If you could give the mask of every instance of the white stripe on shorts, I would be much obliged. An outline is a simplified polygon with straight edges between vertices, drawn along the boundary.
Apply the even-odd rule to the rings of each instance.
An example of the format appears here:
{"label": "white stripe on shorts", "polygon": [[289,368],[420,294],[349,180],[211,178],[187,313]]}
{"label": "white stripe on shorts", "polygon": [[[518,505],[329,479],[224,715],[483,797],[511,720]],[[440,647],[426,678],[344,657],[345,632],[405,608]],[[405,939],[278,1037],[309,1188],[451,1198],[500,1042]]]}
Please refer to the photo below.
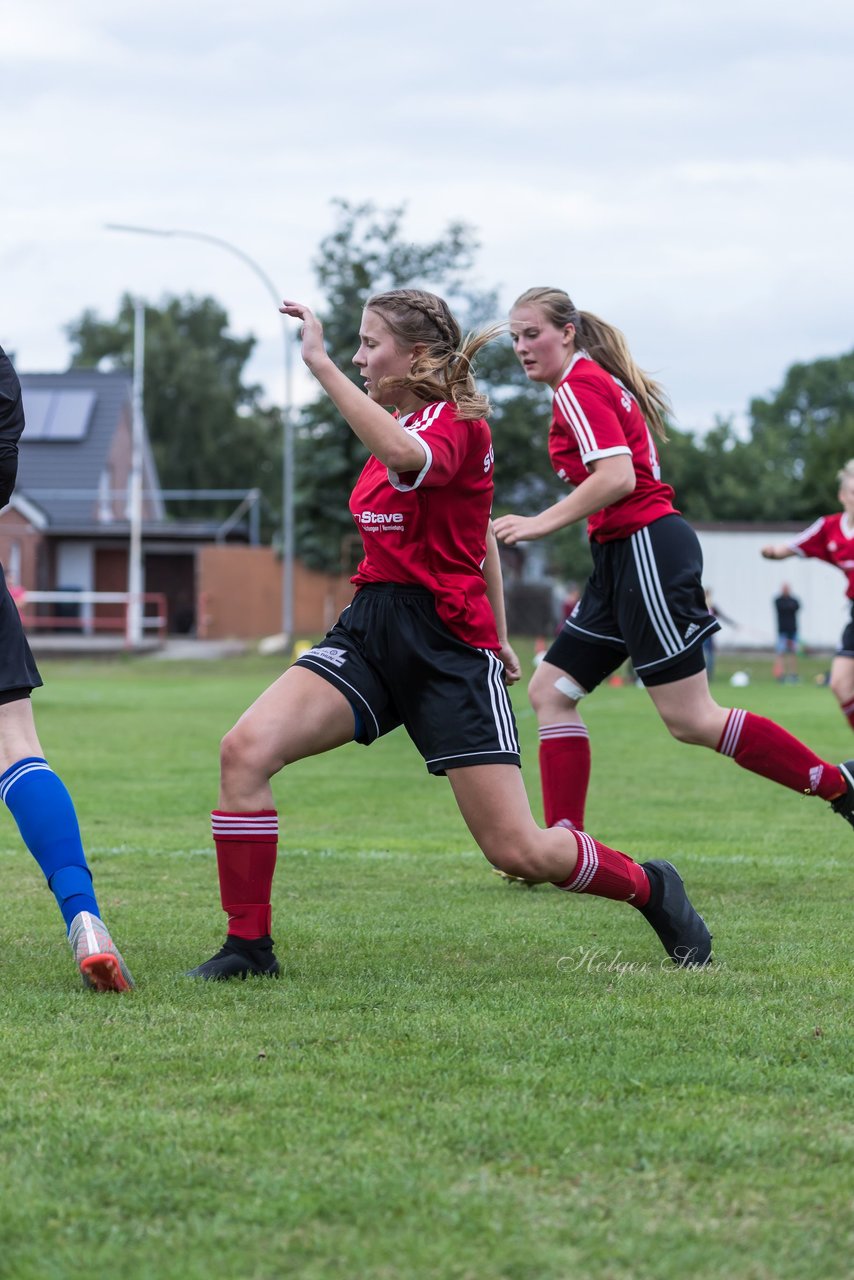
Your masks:
{"label": "white stripe on shorts", "polygon": [[671,616],[662,587],[653,551],[648,527],[644,527],[632,535],[630,540],[644,601],[650,621],[666,655],[673,656],[685,649],[685,645]]}
{"label": "white stripe on shorts", "polygon": [[503,664],[492,650],[481,650],[487,657],[489,666],[487,678],[491,704],[501,750],[517,754],[519,753],[519,745],[513,730],[513,722],[509,699],[503,677]]}

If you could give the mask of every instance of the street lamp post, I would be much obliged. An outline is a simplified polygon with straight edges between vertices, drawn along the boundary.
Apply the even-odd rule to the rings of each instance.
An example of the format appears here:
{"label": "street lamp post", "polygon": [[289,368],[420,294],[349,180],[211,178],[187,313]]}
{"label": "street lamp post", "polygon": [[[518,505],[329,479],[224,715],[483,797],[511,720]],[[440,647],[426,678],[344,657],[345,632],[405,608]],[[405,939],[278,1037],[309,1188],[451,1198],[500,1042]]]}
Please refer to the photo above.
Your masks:
{"label": "street lamp post", "polygon": [[[294,453],[292,407],[292,351],[284,316],[282,318],[284,381],[284,397],[281,411],[283,459],[282,485],[283,517],[282,631],[287,645],[292,640],[294,632],[294,569],[295,547],[294,510]],[[184,238],[197,240],[213,244],[242,260],[264,285],[278,309],[283,297],[265,271],[248,255],[229,241],[209,234],[177,229],[159,229],[135,225],[119,224],[106,224],[108,230],[170,238]]]}
{"label": "street lamp post", "polygon": [[145,304],[138,298],[134,304],[134,344],[132,410],[132,442],[128,500],[128,513],[130,536],[128,574],[128,603],[126,619],[126,638],[129,648],[139,648],[143,637],[143,566],[142,562],[143,422],[144,348]]}

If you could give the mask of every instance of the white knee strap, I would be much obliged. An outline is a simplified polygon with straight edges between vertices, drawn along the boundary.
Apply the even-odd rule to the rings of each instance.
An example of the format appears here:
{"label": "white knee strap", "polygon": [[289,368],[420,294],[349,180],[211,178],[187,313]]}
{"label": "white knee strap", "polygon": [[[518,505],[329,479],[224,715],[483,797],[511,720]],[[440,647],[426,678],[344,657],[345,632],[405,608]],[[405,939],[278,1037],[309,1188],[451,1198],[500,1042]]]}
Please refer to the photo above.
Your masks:
{"label": "white knee strap", "polygon": [[554,682],[554,686],[558,691],[573,701],[577,702],[587,695],[587,691],[583,689],[573,680],[570,677],[562,676]]}

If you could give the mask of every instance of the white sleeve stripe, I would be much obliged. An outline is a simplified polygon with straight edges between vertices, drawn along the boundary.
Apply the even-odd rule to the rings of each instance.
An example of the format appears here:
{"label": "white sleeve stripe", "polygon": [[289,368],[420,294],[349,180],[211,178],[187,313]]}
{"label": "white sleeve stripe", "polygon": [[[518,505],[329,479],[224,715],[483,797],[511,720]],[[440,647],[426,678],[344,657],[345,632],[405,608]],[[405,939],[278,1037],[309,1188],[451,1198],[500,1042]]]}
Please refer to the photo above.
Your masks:
{"label": "white sleeve stripe", "polygon": [[795,550],[799,548],[801,544],[807,540],[821,529],[825,521],[825,517],[821,517],[801,533],[789,541],[787,545],[789,548]]}
{"label": "white sleeve stripe", "polygon": [[444,407],[445,403],[440,401],[428,409],[428,415],[424,423],[418,428],[420,430],[431,425],[439,415]]}
{"label": "white sleeve stripe", "polygon": [[590,424],[577,399],[566,382],[558,388],[557,397],[578,439],[582,452],[588,452],[596,447],[596,439]]}
{"label": "white sleeve stripe", "polygon": [[579,421],[572,405],[565,393],[565,386],[560,386],[557,390],[555,397],[558,404],[562,410],[570,428],[575,436],[580,450],[584,454],[595,448],[595,441],[587,423]]}
{"label": "white sleeve stripe", "polygon": [[393,488],[400,492],[409,492],[419,487],[432,465],[433,461],[432,451],[426,441],[414,432],[407,430],[407,434],[417,441],[424,451],[425,461],[414,482],[410,485],[401,484],[399,474],[388,468],[387,473],[389,481]]}
{"label": "white sleeve stripe", "polygon": [[434,404],[426,406],[420,413],[423,417],[416,415],[416,421],[410,423],[406,420],[401,421],[401,425],[403,429],[410,433],[414,433],[423,431],[429,428],[440,414],[447,402],[440,401]]}
{"label": "white sleeve stripe", "polygon": [[626,446],[616,446],[609,448],[596,450],[582,454],[582,458],[585,463],[589,461],[611,456],[624,455],[632,456],[630,447]]}

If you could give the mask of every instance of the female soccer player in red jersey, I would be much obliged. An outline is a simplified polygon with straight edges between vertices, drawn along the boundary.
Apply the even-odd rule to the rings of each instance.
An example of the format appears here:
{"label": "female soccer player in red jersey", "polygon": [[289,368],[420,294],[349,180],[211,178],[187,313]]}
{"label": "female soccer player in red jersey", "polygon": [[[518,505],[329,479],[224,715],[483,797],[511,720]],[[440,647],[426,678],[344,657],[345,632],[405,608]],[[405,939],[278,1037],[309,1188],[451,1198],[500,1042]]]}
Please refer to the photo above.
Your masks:
{"label": "female soccer player in red jersey", "polygon": [[564,290],[537,287],[522,294],[510,312],[510,330],[515,352],[530,379],[551,386],[554,396],[549,452],[555,472],[574,488],[569,495],[534,517],[507,515],[493,521],[497,538],[509,544],[539,538],[586,518],[595,566],[578,605],[532,677],[528,691],[539,722],[541,775],[547,825],[568,819],[582,829],[590,769],[590,745],[578,704],[629,657],[670,733],[681,741],[705,746],[731,757],[743,767],[804,794],[820,796],[854,826],[854,763],[828,764],[774,722],[745,711],[720,707],[710,695],[702,644],[719,626],[703,599],[701,550],[696,535],[674,507],[672,489],[661,481],[655,434],[663,438],[667,401],[662,388],[638,368],[621,333],[592,314],[578,311]]}
{"label": "female soccer player in red jersey", "polygon": [[781,560],[795,555],[810,558],[817,558],[839,567],[847,576],[847,597],[851,602],[851,617],[843,632],[839,648],[831,664],[830,687],[839,702],[843,714],[854,730],[854,459],[850,459],[837,475],[842,512],[820,518],[802,533],[788,542],[764,547],[761,553],[766,559]]}
{"label": "female soccer player in red jersey", "polygon": [[518,662],[507,644],[497,547],[490,532],[493,456],[484,396],[478,394],[469,363],[491,333],[463,338],[445,302],[428,292],[399,289],[372,297],[364,311],[355,363],[364,378],[366,395],[339,370],[325,351],[321,326],[308,307],[288,300],[280,310],[303,322],[303,360],[370,454],[349,504],[364,544],[364,557],[354,577],[355,598],[322,642],[304,654],[250,707],[222,741],[220,807],[212,815],[222,905],[228,916],[228,938],[219,953],[190,972],[194,978],[221,979],[279,972],[270,936],[272,883],[277,851],[278,821],[269,780],[286,765],[355,740],[366,745],[403,723],[432,774],[447,775],[462,814],[476,842],[493,865],[523,879],[630,902],[641,910],[676,964],[704,964],[710,957],[711,937],[671,864],[658,860],[641,865],[565,824],[543,831],[532,818],[520,771],[517,735],[504,677],[518,677]]}

